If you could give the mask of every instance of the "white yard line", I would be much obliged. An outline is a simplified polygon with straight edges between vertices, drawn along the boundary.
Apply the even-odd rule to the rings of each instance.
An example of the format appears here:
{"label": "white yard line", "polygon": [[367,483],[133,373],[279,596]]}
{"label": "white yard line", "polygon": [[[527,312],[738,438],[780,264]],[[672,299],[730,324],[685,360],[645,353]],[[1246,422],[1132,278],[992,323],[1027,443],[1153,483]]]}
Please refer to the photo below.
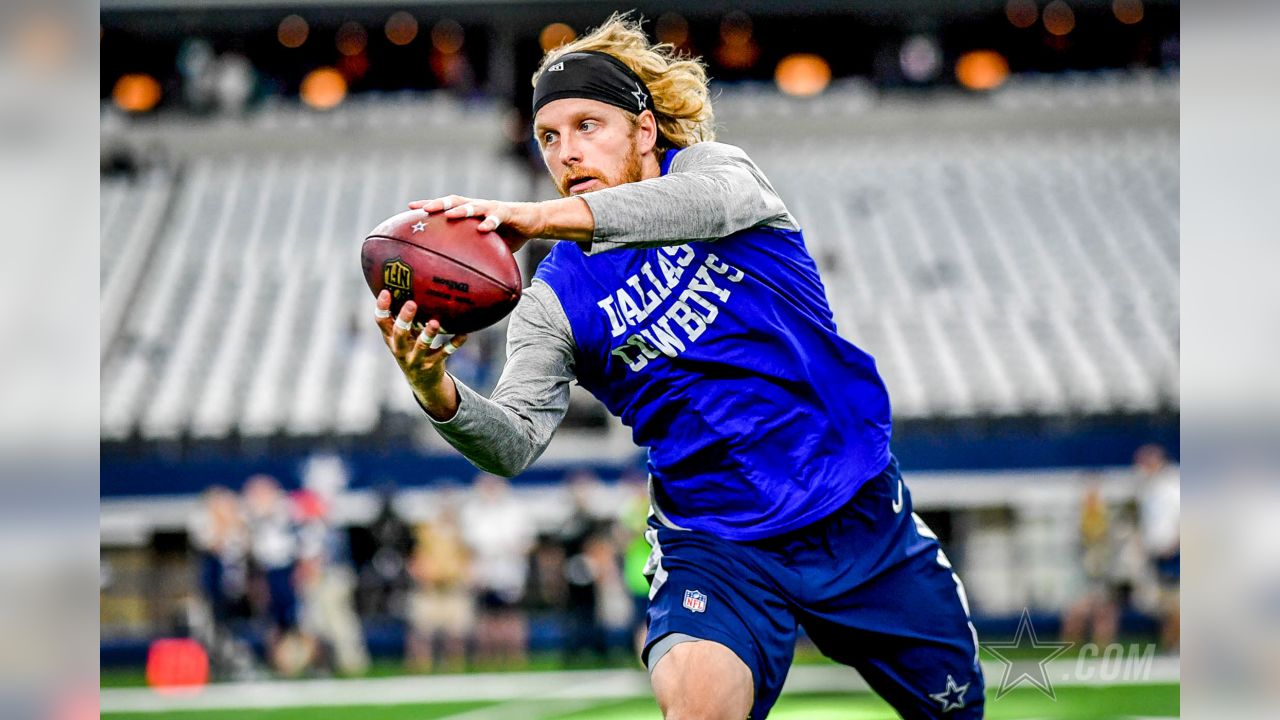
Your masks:
{"label": "white yard line", "polygon": [[[488,673],[329,680],[283,680],[213,684],[191,694],[161,694],[147,688],[113,688],[101,690],[101,711],[146,713],[190,710],[251,709],[346,705],[388,705],[477,701],[507,702],[537,700],[594,701],[648,696],[650,689],[647,674],[641,670],[601,670],[512,673]],[[1048,665],[1048,676],[1055,687],[1106,685],[1166,684],[1179,682],[1179,662],[1177,657],[1155,657],[1139,678],[1127,678],[1096,661],[1057,660]],[[784,693],[848,692],[867,691],[867,685],[853,670],[840,666],[796,666],[790,672]],[[478,710],[464,715],[471,720],[501,720],[507,716],[502,706]],[[999,663],[983,663],[989,689],[999,682],[1005,668]]]}

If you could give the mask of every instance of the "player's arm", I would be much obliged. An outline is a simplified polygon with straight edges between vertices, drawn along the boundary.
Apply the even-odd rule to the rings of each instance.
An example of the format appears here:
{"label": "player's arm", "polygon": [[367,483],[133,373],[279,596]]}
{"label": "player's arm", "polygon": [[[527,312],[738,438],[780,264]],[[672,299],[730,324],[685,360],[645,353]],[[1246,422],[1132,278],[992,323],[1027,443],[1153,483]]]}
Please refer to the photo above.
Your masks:
{"label": "player's arm", "polygon": [[626,247],[643,247],[684,243],[694,240],[714,240],[751,227],[766,225],[794,230],[798,227],[781,199],[762,172],[743,150],[735,146],[716,142],[702,142],[684,149],[676,155],[667,175],[578,195],[589,207],[595,224],[590,252],[594,253]]}
{"label": "player's arm", "polygon": [[626,247],[647,247],[721,238],[743,229],[763,225],[799,229],[785,205],[757,165],[740,148],[723,143],[703,142],[684,149],[676,156],[667,175],[574,196],[539,202],[503,202],[454,196],[411,202],[409,208],[441,213],[450,218],[484,216],[478,230],[495,230],[506,237],[514,252],[532,237],[589,243],[591,253]]}
{"label": "player's arm", "polygon": [[415,395],[442,437],[482,470],[509,477],[524,471],[545,449],[568,408],[570,383],[573,379],[573,342],[568,320],[549,286],[536,281],[525,293],[511,317],[507,332],[507,362],[491,398],[487,399],[446,373],[438,379],[439,387],[414,388]]}

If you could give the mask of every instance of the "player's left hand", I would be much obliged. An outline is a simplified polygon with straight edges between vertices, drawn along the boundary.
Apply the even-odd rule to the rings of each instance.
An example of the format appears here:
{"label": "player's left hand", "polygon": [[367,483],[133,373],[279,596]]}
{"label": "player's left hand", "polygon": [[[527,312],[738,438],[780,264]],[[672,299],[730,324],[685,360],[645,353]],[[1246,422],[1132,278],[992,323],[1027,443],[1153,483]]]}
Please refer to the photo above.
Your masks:
{"label": "player's left hand", "polygon": [[537,203],[521,202],[507,202],[464,197],[457,195],[449,195],[440,198],[410,202],[409,209],[419,209],[429,213],[441,213],[447,218],[483,217],[476,229],[481,232],[495,231],[507,242],[514,254],[532,237],[538,237],[542,229],[542,220]]}

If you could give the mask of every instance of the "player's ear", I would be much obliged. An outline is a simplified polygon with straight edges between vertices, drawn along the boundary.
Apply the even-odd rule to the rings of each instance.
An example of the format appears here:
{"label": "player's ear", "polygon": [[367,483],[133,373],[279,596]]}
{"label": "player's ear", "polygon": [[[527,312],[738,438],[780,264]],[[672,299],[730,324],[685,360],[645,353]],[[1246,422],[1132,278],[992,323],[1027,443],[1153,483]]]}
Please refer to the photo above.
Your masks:
{"label": "player's ear", "polygon": [[656,119],[652,111],[646,109],[636,119],[636,130],[637,134],[636,143],[638,152],[642,155],[652,152],[658,139],[658,133]]}

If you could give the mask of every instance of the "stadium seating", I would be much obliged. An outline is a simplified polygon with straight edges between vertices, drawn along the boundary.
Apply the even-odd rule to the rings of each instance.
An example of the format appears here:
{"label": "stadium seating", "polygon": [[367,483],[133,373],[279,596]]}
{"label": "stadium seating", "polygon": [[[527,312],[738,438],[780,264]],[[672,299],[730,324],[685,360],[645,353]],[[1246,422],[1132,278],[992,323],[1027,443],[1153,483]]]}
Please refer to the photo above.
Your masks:
{"label": "stadium seating", "polygon": [[[1136,412],[1178,406],[1178,140],[1174,129],[1114,125],[958,133],[775,137],[742,141],[804,226],[842,333],[876,356],[901,418]],[[386,412],[417,412],[370,322],[372,302],[355,262],[362,234],[410,200],[447,192],[532,200],[527,168],[491,145],[359,151],[336,148],[196,157],[127,182],[104,178],[102,194],[102,430],[105,439],[292,435],[361,435],[372,431]],[[991,100],[1010,111],[1166,96],[1170,82],[1145,77],[1130,82],[1026,80]],[[368,98],[327,117],[287,106],[260,111],[246,127],[409,125],[422,116],[412,97]],[[801,128],[814,106],[749,87],[723,96],[717,111],[723,123],[752,114],[794,115]],[[822,99],[826,121],[868,113],[875,100],[864,87],[851,87]],[[455,122],[463,111],[447,104],[429,122]]]}

